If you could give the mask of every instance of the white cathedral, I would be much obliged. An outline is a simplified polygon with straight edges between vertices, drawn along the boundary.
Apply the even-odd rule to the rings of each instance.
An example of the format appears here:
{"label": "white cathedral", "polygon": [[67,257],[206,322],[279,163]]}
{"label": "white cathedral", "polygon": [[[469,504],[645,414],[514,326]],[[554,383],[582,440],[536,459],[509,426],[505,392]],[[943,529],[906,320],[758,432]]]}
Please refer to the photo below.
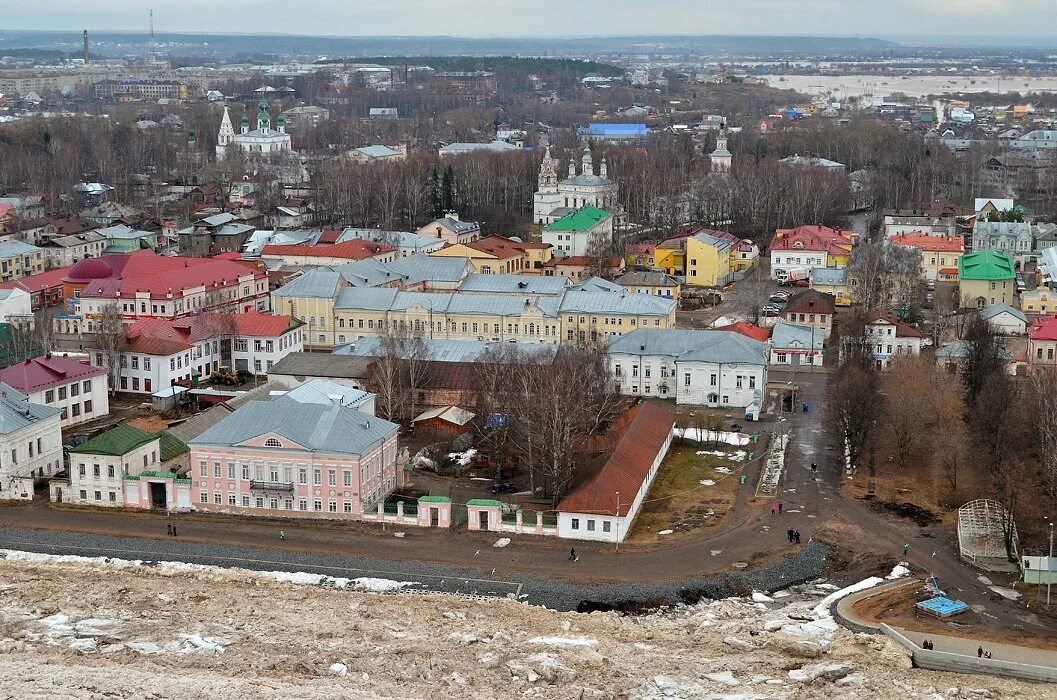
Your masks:
{"label": "white cathedral", "polygon": [[727,146],[727,132],[725,121],[721,126],[717,138],[717,144],[716,149],[710,154],[711,164],[712,172],[729,172],[731,167],[732,155]]}
{"label": "white cathedral", "polygon": [[277,118],[276,129],[271,129],[271,120],[266,103],[262,100],[258,105],[257,128],[251,131],[249,117],[245,114],[241,120],[241,133],[235,134],[231,121],[228,107],[225,104],[222,122],[219,130],[216,151],[217,160],[223,160],[232,148],[237,147],[245,154],[256,156],[285,153],[292,154],[291,136],[285,132],[285,118],[281,115]]}
{"label": "white cathedral", "polygon": [[598,175],[594,174],[593,160],[589,148],[585,148],[581,163],[581,172],[577,175],[575,160],[570,161],[567,179],[559,181],[554,160],[548,147],[545,152],[538,180],[538,190],[534,195],[534,222],[545,226],[585,206],[591,206],[611,212],[619,218],[621,212],[618,201],[618,185],[607,178],[607,165],[604,157],[600,162]]}

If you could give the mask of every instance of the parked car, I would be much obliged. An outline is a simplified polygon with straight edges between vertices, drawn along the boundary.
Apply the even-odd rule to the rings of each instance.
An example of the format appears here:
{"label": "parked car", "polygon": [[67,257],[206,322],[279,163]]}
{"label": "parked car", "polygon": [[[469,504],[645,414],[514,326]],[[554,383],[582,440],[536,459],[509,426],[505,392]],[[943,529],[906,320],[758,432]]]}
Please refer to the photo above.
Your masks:
{"label": "parked car", "polygon": [[506,494],[518,492],[518,488],[514,484],[508,483],[494,483],[491,488],[491,492],[494,494]]}
{"label": "parked car", "polygon": [[810,287],[810,280],[806,279],[800,279],[795,281],[795,286],[800,287]]}
{"label": "parked car", "polygon": [[778,305],[783,305],[787,303],[788,297],[785,295],[774,294],[769,297],[768,300],[770,303]]}
{"label": "parked car", "polygon": [[927,290],[930,291],[934,291],[936,287],[936,283],[935,280],[928,280],[926,284]]}
{"label": "parked car", "polygon": [[772,305],[768,305],[761,309],[763,316],[768,317],[776,317],[780,315],[781,311],[780,309]]}

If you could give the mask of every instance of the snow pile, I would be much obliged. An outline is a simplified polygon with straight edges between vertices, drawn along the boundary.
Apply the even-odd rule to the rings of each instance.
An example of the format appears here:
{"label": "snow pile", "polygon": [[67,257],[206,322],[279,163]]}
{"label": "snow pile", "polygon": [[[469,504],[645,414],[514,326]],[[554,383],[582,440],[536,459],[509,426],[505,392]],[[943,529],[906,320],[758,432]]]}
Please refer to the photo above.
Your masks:
{"label": "snow pile", "polygon": [[465,466],[470,464],[478,453],[475,448],[471,448],[463,452],[458,452],[448,453],[447,458],[460,466]]}
{"label": "snow pile", "polygon": [[901,562],[892,569],[890,574],[885,577],[886,580],[894,580],[903,577],[909,576],[911,572],[906,562]]}
{"label": "snow pile", "polygon": [[577,646],[596,647],[598,643],[596,639],[582,638],[570,638],[546,636],[541,636],[529,640],[529,644],[534,644],[554,646]]}
{"label": "snow pile", "polygon": [[734,462],[739,462],[744,461],[747,457],[747,452],[743,450],[739,450],[732,452],[725,452],[718,450],[702,450],[696,451],[696,455],[711,456],[722,458]]}
{"label": "snow pile", "polygon": [[711,479],[701,479],[703,480],[699,480],[699,484],[705,486],[714,486],[717,482]]}
{"label": "snow pile", "polygon": [[718,431],[711,431],[706,429],[690,428],[674,428],[672,433],[677,437],[697,442],[710,443],[722,443],[734,446],[743,446],[748,445],[751,441],[751,436],[741,433]]}
{"label": "snow pile", "polygon": [[364,577],[353,579],[301,572],[269,571],[260,571],[235,568],[229,569],[214,566],[175,561],[157,561],[131,560],[103,557],[86,557],[75,555],[57,555],[0,549],[0,559],[25,562],[59,564],[89,564],[120,568],[133,568],[149,566],[154,570],[170,575],[189,573],[202,573],[220,575],[232,571],[252,577],[299,585],[378,592],[392,592],[421,584],[417,582]]}
{"label": "snow pile", "polygon": [[503,537],[505,538],[499,538],[493,545],[494,548],[504,548],[508,546],[511,542],[511,538]]}

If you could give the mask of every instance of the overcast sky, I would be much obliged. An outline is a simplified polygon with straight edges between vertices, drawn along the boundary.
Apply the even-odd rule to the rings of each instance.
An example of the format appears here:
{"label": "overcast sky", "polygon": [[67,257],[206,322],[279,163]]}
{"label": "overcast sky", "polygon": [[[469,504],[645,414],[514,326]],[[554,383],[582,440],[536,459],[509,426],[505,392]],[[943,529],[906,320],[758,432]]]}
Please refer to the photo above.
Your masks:
{"label": "overcast sky", "polygon": [[[273,33],[355,36],[376,35],[567,36],[627,34],[783,34],[876,36],[883,35],[1014,35],[1021,31],[1036,35],[1057,34],[1057,0],[619,0],[570,2],[566,0],[167,0],[154,2],[156,30],[160,32]],[[145,30],[151,0],[11,0],[4,2],[3,25],[9,29],[100,30],[104,29]]]}

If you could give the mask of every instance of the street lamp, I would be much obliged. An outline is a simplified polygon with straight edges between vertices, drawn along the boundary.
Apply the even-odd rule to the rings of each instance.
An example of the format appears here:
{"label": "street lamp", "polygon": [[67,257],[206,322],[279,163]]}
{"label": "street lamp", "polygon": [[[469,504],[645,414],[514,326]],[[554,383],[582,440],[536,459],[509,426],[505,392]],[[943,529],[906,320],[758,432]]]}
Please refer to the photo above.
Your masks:
{"label": "street lamp", "polygon": [[1054,523],[1051,519],[1049,522],[1049,545],[1047,563],[1047,588],[1046,609],[1051,611],[1051,583],[1053,574],[1052,565],[1053,549],[1054,527]]}

